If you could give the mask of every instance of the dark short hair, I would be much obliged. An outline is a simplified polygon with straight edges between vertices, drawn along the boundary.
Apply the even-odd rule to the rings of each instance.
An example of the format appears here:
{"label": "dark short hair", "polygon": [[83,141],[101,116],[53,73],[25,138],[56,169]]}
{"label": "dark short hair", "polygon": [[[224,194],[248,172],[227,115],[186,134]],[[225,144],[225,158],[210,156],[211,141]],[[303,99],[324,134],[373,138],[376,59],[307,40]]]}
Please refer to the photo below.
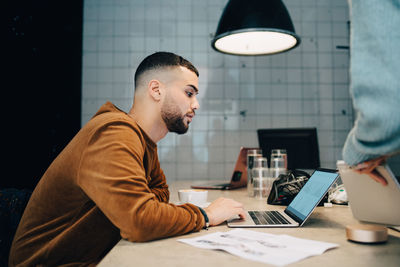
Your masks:
{"label": "dark short hair", "polygon": [[150,70],[167,67],[181,66],[186,68],[190,70],[199,76],[199,72],[198,71],[191,62],[180,56],[170,52],[157,52],[148,56],[141,62],[136,70],[134,78],[135,86],[139,85],[138,84],[138,80],[143,73]]}

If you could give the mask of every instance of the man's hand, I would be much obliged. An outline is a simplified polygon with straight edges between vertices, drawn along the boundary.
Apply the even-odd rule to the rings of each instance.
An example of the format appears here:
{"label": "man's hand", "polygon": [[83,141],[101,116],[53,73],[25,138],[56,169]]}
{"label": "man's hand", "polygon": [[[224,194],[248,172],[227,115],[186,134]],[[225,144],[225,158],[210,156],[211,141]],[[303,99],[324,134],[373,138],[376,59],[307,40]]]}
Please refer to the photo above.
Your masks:
{"label": "man's hand", "polygon": [[376,171],[376,167],[385,162],[388,157],[389,156],[381,156],[381,157],[368,161],[361,163],[357,165],[353,168],[357,173],[366,174],[368,174],[371,178],[385,186],[387,185],[387,183],[386,179],[379,174],[380,173]]}
{"label": "man's hand", "polygon": [[205,213],[206,212],[209,219],[210,226],[218,225],[231,218],[236,215],[238,215],[242,218],[245,218],[245,212],[242,204],[238,202],[231,199],[221,197],[214,201],[206,208],[204,208]]}

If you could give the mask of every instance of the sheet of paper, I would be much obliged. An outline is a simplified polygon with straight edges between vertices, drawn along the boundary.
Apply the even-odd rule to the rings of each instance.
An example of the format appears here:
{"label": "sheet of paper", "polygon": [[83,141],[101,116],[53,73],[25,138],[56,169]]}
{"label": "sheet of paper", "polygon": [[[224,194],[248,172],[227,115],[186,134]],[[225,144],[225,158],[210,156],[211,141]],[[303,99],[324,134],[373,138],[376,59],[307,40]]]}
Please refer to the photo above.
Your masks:
{"label": "sheet of paper", "polygon": [[194,238],[180,239],[178,241],[200,248],[211,249],[216,249],[223,250],[234,255],[247,259],[270,264],[278,266],[282,266],[296,262],[311,256],[319,255],[332,248],[338,247],[337,244],[323,242],[298,238],[286,235],[276,235],[249,230],[240,229],[237,229],[226,232],[218,232]]}

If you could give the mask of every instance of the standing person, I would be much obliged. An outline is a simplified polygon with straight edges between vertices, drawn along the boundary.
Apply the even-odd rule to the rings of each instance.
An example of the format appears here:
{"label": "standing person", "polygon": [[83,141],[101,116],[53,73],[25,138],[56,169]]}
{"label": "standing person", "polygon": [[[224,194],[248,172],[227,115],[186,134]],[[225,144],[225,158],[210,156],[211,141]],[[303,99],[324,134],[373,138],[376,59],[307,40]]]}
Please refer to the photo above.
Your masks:
{"label": "standing person", "polygon": [[358,113],[355,124],[348,136],[343,149],[343,158],[346,163],[356,168],[359,172],[368,174],[375,180],[386,186],[387,181],[376,172],[375,168],[389,157],[400,150],[400,70],[399,66],[400,58],[400,0],[349,0],[351,23],[350,67],[351,91],[354,106]]}
{"label": "standing person", "polygon": [[193,204],[176,205],[168,203],[169,193],[167,184],[157,156],[157,144],[169,131],[181,134],[186,133],[199,105],[196,96],[198,92],[198,71],[191,63],[174,53],[159,52],[146,57],[138,67],[135,74],[135,90],[133,106],[127,114],[109,102],[105,103],[94,116],[79,132],[52,163],[43,176],[34,191],[21,220],[12,245],[9,262],[10,266],[29,266],[96,265],[121,238],[139,242],[183,234],[205,228],[207,219],[211,226],[220,224],[234,215],[245,216],[242,204],[230,199],[219,198],[203,210]]}

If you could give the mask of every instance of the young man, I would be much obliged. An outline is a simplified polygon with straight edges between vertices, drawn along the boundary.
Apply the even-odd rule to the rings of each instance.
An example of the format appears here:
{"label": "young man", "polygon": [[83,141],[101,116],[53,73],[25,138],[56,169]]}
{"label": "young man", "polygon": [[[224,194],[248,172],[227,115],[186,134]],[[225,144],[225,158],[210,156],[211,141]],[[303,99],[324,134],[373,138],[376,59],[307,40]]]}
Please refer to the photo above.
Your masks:
{"label": "young man", "polygon": [[33,266],[88,265],[98,263],[111,248],[122,238],[132,241],[146,241],[198,231],[205,227],[207,216],[210,225],[216,225],[235,215],[244,216],[243,205],[233,200],[221,198],[216,200],[203,210],[191,204],[186,204],[178,206],[168,203],[169,193],[165,177],[158,160],[156,143],[169,132],[186,133],[199,105],[196,96],[198,92],[198,71],[190,62],[172,53],[159,52],[145,58],[135,73],[135,92],[133,105],[129,113],[122,112],[108,101],[80,131],[52,163],[36,187],[21,220],[12,245],[9,262],[10,266]]}

